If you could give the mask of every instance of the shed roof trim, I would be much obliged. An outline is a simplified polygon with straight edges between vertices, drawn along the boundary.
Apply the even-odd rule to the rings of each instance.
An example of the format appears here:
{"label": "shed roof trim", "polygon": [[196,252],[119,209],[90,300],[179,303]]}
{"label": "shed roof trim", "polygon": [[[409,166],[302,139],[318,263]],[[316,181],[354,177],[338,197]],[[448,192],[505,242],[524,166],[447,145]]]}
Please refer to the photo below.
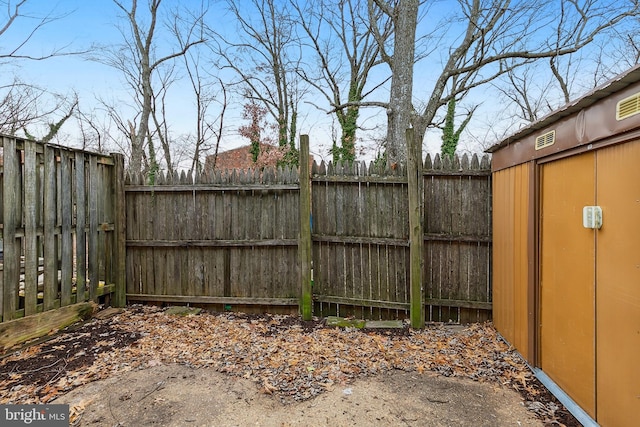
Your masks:
{"label": "shed roof trim", "polygon": [[585,95],[577,99],[550,113],[539,120],[530,124],[503,140],[487,149],[486,152],[492,153],[537,131],[549,126],[551,124],[577,112],[594,104],[598,101],[629,86],[640,81],[640,64],[621,74],[589,92]]}

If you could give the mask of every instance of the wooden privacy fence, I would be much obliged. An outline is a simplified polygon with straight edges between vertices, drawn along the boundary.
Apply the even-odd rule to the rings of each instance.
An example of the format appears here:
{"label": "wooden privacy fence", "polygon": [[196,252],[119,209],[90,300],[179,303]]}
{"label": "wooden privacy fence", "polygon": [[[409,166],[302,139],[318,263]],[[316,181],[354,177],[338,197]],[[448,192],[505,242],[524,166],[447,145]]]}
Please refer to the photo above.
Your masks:
{"label": "wooden privacy fence", "polygon": [[[313,164],[311,173],[304,162],[301,181],[297,170],[291,168],[217,172],[209,175],[158,175],[154,185],[146,185],[138,175],[125,178],[122,155],[107,156],[0,135],[2,154],[0,192],[3,247],[0,280],[0,315],[4,321],[112,294],[116,306],[129,301],[171,302],[233,306],[259,305],[270,308],[301,309],[303,316],[337,314],[373,318],[406,317],[418,313],[423,321],[481,321],[490,317],[491,197],[490,165],[487,158],[424,159],[412,162],[418,180],[410,185],[406,169],[356,163],[351,165]],[[302,139],[301,158],[306,159],[307,137]],[[412,219],[414,226],[410,227],[409,211],[419,214]]]}
{"label": "wooden privacy fence", "polygon": [[488,156],[483,156],[480,160],[475,154],[470,158],[465,155],[460,158],[435,158],[432,163],[428,155],[423,167],[424,209],[423,221],[424,239],[424,266],[423,271],[424,295],[429,317],[443,321],[453,320],[462,322],[483,321],[489,318],[492,306],[491,277],[492,253],[491,168]]}
{"label": "wooden privacy fence", "polygon": [[[402,168],[391,169],[356,163],[351,165],[314,165],[312,182],[314,297],[320,314],[354,315],[360,317],[407,317],[410,309],[410,270],[407,171]],[[426,320],[466,322],[488,320],[491,308],[490,274],[491,256],[491,199],[490,165],[487,157],[480,159],[476,156],[442,160],[438,154],[433,160],[428,154],[423,165],[423,242],[422,283]]]}
{"label": "wooden privacy fence", "polygon": [[115,292],[115,304],[124,305],[124,277],[123,180],[123,157],[119,154],[108,156],[38,142],[0,135],[0,221],[2,228],[2,258],[0,262],[0,317],[5,321],[89,300],[96,301],[99,296]]}
{"label": "wooden privacy fence", "polygon": [[[219,172],[199,175],[159,175],[154,185],[146,185],[140,176],[127,177],[125,189],[126,194],[127,300],[142,301],[232,305],[301,306],[303,313],[312,296],[315,315],[342,314],[371,318],[408,317],[411,302],[408,180],[405,168],[376,167],[358,163],[349,165],[313,164],[310,180],[300,182],[297,169],[276,169]],[[490,277],[491,253],[491,180],[489,159],[465,156],[451,160],[427,156],[420,176],[423,234],[422,243],[422,302],[425,320],[465,322],[486,320],[490,317],[491,303]],[[313,269],[313,288],[308,288],[311,265]]]}
{"label": "wooden privacy fence", "polygon": [[153,186],[144,184],[141,176],[128,176],[126,188],[127,272],[127,300],[142,301],[237,305],[258,304],[270,306],[297,305],[299,296],[298,243],[299,226],[298,217],[299,188],[297,170],[288,168],[259,170],[217,172],[211,175],[159,174]]}

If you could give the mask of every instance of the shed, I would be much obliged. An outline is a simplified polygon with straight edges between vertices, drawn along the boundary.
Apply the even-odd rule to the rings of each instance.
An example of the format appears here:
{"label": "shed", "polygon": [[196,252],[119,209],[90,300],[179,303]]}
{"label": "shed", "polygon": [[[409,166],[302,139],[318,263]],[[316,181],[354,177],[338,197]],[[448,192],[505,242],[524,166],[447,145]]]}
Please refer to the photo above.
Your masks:
{"label": "shed", "polygon": [[584,424],[597,423],[603,426],[636,426],[640,419],[640,67],[635,67],[582,97],[517,132],[489,149],[492,154],[493,201],[493,317],[495,326],[504,338],[513,345],[534,369],[537,375]]}

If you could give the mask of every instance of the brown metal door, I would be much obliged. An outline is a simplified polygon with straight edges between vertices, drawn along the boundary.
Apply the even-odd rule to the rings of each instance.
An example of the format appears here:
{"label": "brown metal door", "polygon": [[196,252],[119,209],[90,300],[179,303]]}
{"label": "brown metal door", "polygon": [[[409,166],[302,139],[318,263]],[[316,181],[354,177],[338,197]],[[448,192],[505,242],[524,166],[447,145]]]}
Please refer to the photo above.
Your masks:
{"label": "brown metal door", "polygon": [[541,165],[541,187],[540,294],[540,367],[588,413],[595,419],[595,230],[583,228],[582,219],[582,210],[584,206],[595,204],[595,154],[591,152]]}
{"label": "brown metal door", "polygon": [[597,203],[603,209],[603,226],[597,233],[597,303],[596,307],[597,331],[597,422],[603,426],[637,426],[640,421],[640,141],[603,149],[597,152]]}

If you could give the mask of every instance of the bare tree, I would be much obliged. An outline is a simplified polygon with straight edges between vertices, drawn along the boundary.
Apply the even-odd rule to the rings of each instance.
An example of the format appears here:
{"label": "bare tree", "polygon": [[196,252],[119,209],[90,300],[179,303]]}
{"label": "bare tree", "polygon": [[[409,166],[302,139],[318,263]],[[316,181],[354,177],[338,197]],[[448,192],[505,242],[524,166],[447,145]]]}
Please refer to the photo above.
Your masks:
{"label": "bare tree", "polygon": [[35,85],[22,82],[17,76],[12,82],[0,87],[0,132],[13,135],[21,133],[28,138],[41,140],[47,142],[56,137],[62,126],[72,115],[78,103],[77,95],[66,96],[54,93]]}
{"label": "bare tree", "polygon": [[266,107],[269,115],[277,125],[279,146],[289,148],[290,154],[286,160],[293,162],[297,159],[295,141],[297,131],[298,109],[299,102],[305,91],[295,72],[300,68],[301,50],[293,26],[287,6],[276,0],[253,0],[249,1],[229,0],[227,2],[230,11],[237,22],[238,28],[231,38],[211,29],[218,44],[212,48],[219,58],[221,68],[233,70],[240,78],[242,85],[242,95],[253,99]]}
{"label": "bare tree", "polygon": [[34,140],[38,140],[46,143],[51,141],[57,137],[63,124],[70,118],[72,117],[78,104],[78,99],[77,94],[70,100],[64,98],[60,105],[67,104],[62,107],[58,108],[58,110],[64,108],[64,114],[54,122],[48,120],[46,124],[47,126],[47,133],[40,137],[34,136],[28,131],[27,126],[23,127],[23,131],[27,138]]}
{"label": "bare tree", "polygon": [[[96,120],[99,124],[95,127],[108,131],[103,133],[103,139],[105,144],[112,144],[116,147],[118,151],[124,154],[126,159],[126,164],[130,163],[132,146],[130,141],[135,137],[136,125],[139,115],[139,110],[132,118],[129,114],[128,109],[134,109],[125,102],[99,97],[96,100],[98,104],[94,112],[91,112],[91,117],[105,117],[104,121]],[[141,155],[145,156],[144,151]]]}
{"label": "bare tree", "polygon": [[[14,134],[21,132],[30,138],[42,139],[46,142],[57,136],[61,127],[71,116],[77,105],[78,95],[65,96],[27,82],[16,76],[12,76],[12,81],[0,81],[0,132]],[[27,0],[10,1],[0,0],[0,64],[6,65],[17,60],[43,60],[58,56],[79,54],[83,52],[69,50],[70,44],[55,48],[43,54],[29,53],[29,46],[34,44],[32,39],[42,28],[53,22],[65,18],[69,13],[56,13],[52,10],[44,14],[37,14],[27,9],[34,3]],[[9,45],[3,43],[3,38],[11,28],[18,29],[21,35]],[[35,136],[45,129],[42,137]]]}
{"label": "bare tree", "polygon": [[45,108],[46,103],[42,102],[46,95],[46,91],[36,86],[22,82],[19,78],[15,77],[10,84],[0,86],[0,132],[13,135],[26,127],[40,122],[55,111],[57,106]]}
{"label": "bare tree", "polygon": [[[535,121],[585,92],[594,88],[623,71],[637,64],[640,60],[640,51],[635,41],[640,32],[634,23],[640,22],[636,16],[628,25],[617,28],[613,27],[603,30],[599,43],[594,43],[588,56],[581,51],[562,55],[550,56],[547,62],[535,62],[511,69],[491,84],[515,109],[515,124]],[[558,25],[555,40],[556,49],[560,50],[560,37],[567,12],[563,7],[558,12]]]}
{"label": "bare tree", "polygon": [[[299,75],[322,95],[329,105],[328,109],[312,102],[318,109],[334,113],[341,129],[340,146],[334,141],[332,152],[334,161],[355,161],[355,146],[360,108],[364,105],[362,101],[389,79],[385,77],[371,85],[369,76],[374,67],[382,63],[379,53],[379,46],[369,28],[368,8],[366,0],[348,0],[336,1],[319,0],[315,2],[303,2],[304,7],[294,0],[291,4],[296,13],[295,17],[306,36],[303,45],[308,44],[315,56],[315,62],[305,63],[298,71]],[[391,24],[388,19],[382,26],[379,36],[382,41],[390,37]],[[375,21],[382,22],[383,16],[378,16]]]}
{"label": "bare tree", "polygon": [[591,71],[587,72],[587,66],[577,51],[577,55],[569,54],[562,57],[551,57],[546,61],[533,62],[515,67],[509,67],[508,71],[490,83],[506,102],[505,105],[513,107],[512,120],[512,126],[536,121],[562,105],[568,103],[576,95],[597,86],[599,81]]}
{"label": "bare tree", "polygon": [[[225,127],[225,119],[229,102],[229,96],[227,86],[221,79],[218,79],[219,92],[214,89],[213,83],[204,83],[199,77],[192,74],[190,77],[194,91],[196,106],[196,132],[193,138],[193,149],[191,157],[191,165],[190,170],[200,172],[204,170],[203,157],[207,156],[210,150],[213,150],[212,159],[212,170],[215,169],[216,162]],[[214,104],[218,106],[217,115],[211,113],[211,108]]]}
{"label": "bare tree", "polygon": [[[640,5],[636,0],[630,2],[604,3],[596,0],[529,1],[494,0],[458,0],[457,11],[451,9],[445,30],[450,34],[431,57],[430,65],[434,67],[439,64],[440,68],[435,71],[435,81],[430,90],[417,96],[424,101],[421,109],[415,109],[411,100],[413,93],[413,73],[407,70],[416,56],[410,39],[415,39],[418,9],[418,0],[369,0],[370,10],[380,9],[393,19],[395,32],[394,48],[393,53],[387,55],[392,71],[392,78],[389,111],[387,151],[390,159],[405,160],[403,132],[412,125],[418,140],[422,140],[428,127],[433,125],[438,110],[459,94],[492,81],[510,70],[531,62],[564,56],[579,51],[610,29],[638,13]],[[458,79],[457,90],[446,92],[447,85],[455,75]],[[556,26],[559,10],[562,11],[562,25]],[[375,32],[376,22],[373,18],[372,27]]]}
{"label": "bare tree", "polygon": [[610,38],[600,45],[601,58],[605,59],[602,64],[599,64],[598,71],[600,70],[601,78],[607,79],[624,71],[640,63],[640,17],[635,17],[630,25],[625,29],[617,32]]}
{"label": "bare tree", "polygon": [[69,13],[56,13],[52,10],[44,14],[36,14],[25,10],[33,3],[28,0],[19,0],[15,1],[5,0],[0,0],[0,34],[0,40],[5,33],[12,27],[20,27],[23,31],[24,36],[11,46],[4,46],[0,43],[0,60],[22,59],[35,60],[42,60],[58,56],[83,54],[85,52],[69,50],[70,44],[54,48],[43,54],[35,54],[27,52],[27,48],[31,43],[34,36],[44,27],[53,22],[65,18]]}
{"label": "bare tree", "polygon": [[153,158],[150,154],[151,169],[156,171],[159,166],[155,156],[154,145],[154,140],[157,139],[162,150],[167,172],[174,172],[174,166],[172,158],[172,136],[170,130],[170,120],[167,109],[167,98],[170,88],[177,79],[175,75],[175,64],[171,64],[163,70],[157,73],[157,79],[158,83],[152,94],[152,101],[151,116],[153,125],[150,129],[149,142],[149,153],[153,153]]}
{"label": "bare tree", "polygon": [[[87,111],[79,104],[76,109],[74,114],[79,132],[79,144],[81,149],[86,150],[90,150],[102,153],[106,151],[106,143],[109,138],[110,133],[110,128],[108,114],[99,113],[95,110],[91,110]],[[105,117],[107,121],[105,124]]]}
{"label": "bare tree", "polygon": [[549,79],[542,80],[540,77],[540,69],[542,64],[533,64],[530,66],[524,66],[517,69],[510,70],[492,84],[505,99],[515,108],[513,115],[517,121],[534,122],[543,116],[545,111],[550,111],[551,107],[548,101],[551,88]]}
{"label": "bare tree", "polygon": [[[185,69],[192,91],[196,110],[195,121],[195,134],[185,136],[185,146],[193,147],[190,153],[190,170],[200,172],[204,169],[204,157],[213,149],[213,169],[215,165],[219,148],[225,128],[225,118],[229,102],[228,85],[220,78],[215,76],[204,67],[202,63],[201,49],[192,49],[183,56]],[[176,30],[176,35],[182,45],[186,42],[182,40],[181,33]]]}
{"label": "bare tree", "polygon": [[[142,171],[145,144],[147,145],[150,167],[155,163],[155,149],[150,130],[150,121],[153,117],[154,105],[154,80],[158,75],[162,66],[166,65],[170,68],[174,60],[183,56],[192,47],[205,41],[200,33],[204,11],[194,17],[184,29],[182,41],[175,49],[164,49],[167,43],[158,34],[162,0],[151,0],[147,2],[148,9],[140,14],[137,0],[132,0],[127,4],[119,0],[113,1],[124,14],[127,27],[120,27],[123,40],[121,45],[109,50],[106,59],[99,59],[108,65],[122,72],[126,82],[132,89],[137,111],[135,129],[126,130],[130,137],[131,153],[129,167],[131,171]],[[169,13],[165,34],[171,34],[181,21],[179,11],[175,10]]]}

